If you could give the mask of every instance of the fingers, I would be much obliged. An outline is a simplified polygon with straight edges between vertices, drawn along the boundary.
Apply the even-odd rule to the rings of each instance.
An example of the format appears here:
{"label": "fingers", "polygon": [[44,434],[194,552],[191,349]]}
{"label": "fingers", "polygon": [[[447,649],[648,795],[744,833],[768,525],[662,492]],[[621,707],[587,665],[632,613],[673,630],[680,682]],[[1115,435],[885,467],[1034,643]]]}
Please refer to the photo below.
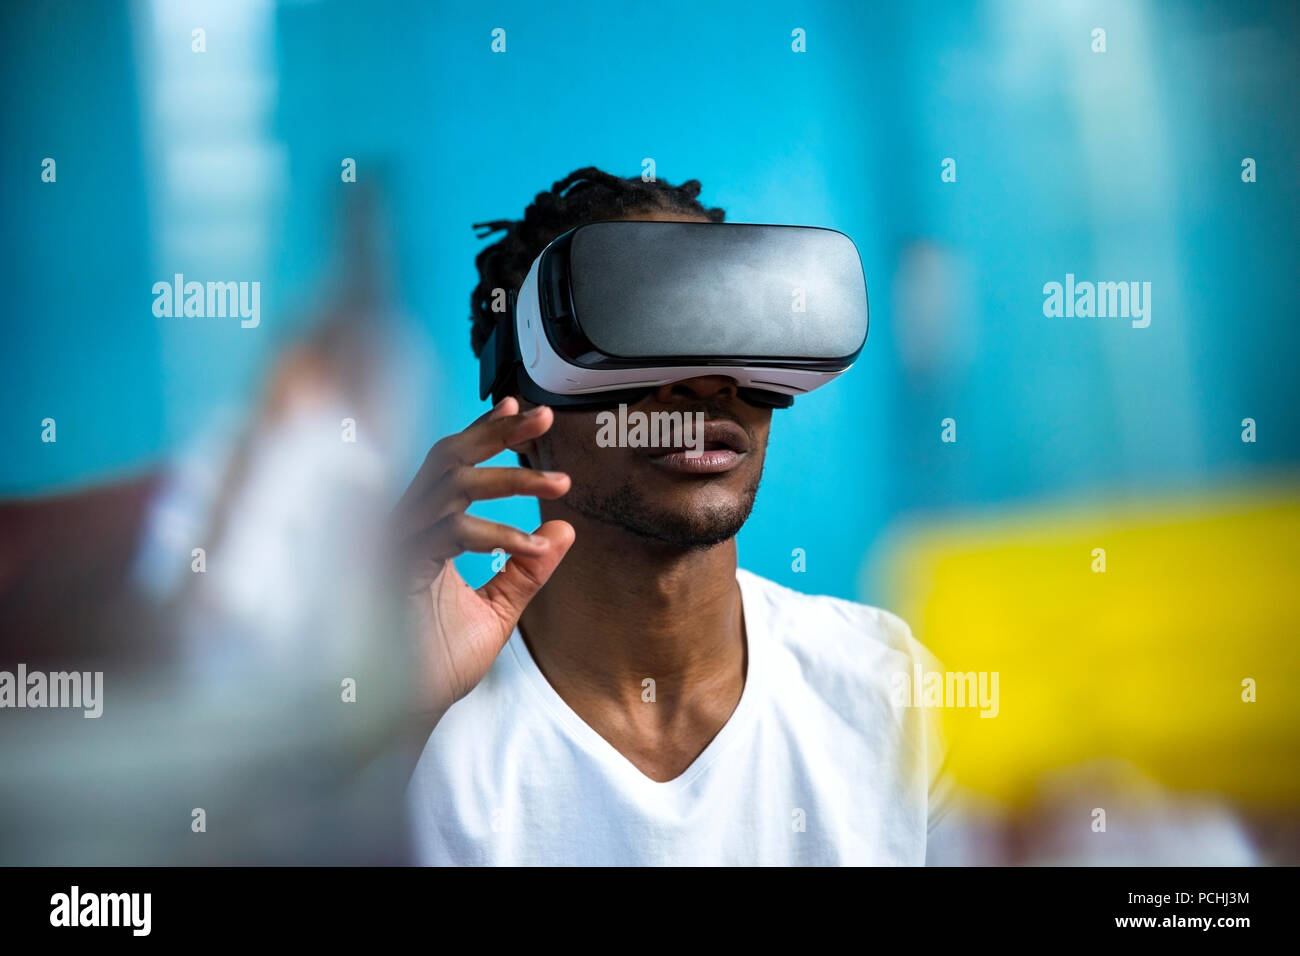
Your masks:
{"label": "fingers", "polygon": [[513,555],[540,556],[552,545],[546,535],[531,535],[517,528],[458,512],[447,516],[430,527],[408,538],[402,545],[409,565],[415,568],[426,562],[436,566],[465,552],[490,553],[499,548]]}
{"label": "fingers", "polygon": [[547,499],[559,498],[569,491],[571,483],[568,475],[561,472],[546,472],[523,468],[458,467],[446,472],[424,499],[408,508],[409,526],[414,529],[422,528],[458,511],[464,511],[475,501],[497,499],[521,495]]}
{"label": "fingers", "polygon": [[532,535],[548,543],[539,551],[515,553],[506,566],[477,591],[491,604],[504,623],[512,630],[527,604],[550,577],[573,543],[576,532],[567,521],[555,520],[543,523]]}
{"label": "fingers", "polygon": [[551,500],[568,493],[571,483],[567,474],[522,468],[490,468],[474,466],[508,448],[542,435],[554,422],[554,412],[542,405],[520,414],[518,399],[507,396],[461,432],[443,439],[434,445],[417,475],[390,516],[390,535],[396,546],[393,553],[417,580],[439,572],[444,562],[464,552],[490,553],[499,548],[519,557],[538,557],[548,545],[547,535],[534,537],[509,526],[466,515],[466,509],[475,501],[522,495]]}
{"label": "fingers", "polygon": [[[441,474],[433,470],[439,467],[439,461],[433,456],[434,449],[438,447],[436,443],[431,449],[394,509],[394,518],[397,519],[400,515],[412,502],[420,499]],[[518,413],[518,401],[512,396],[506,396],[486,412],[479,416],[467,427],[471,428],[495,419]]]}
{"label": "fingers", "polygon": [[496,455],[510,447],[540,436],[550,428],[554,420],[554,414],[548,406],[539,406],[522,413],[518,412],[518,402],[514,397],[508,396],[461,432],[443,438],[432,447],[422,465],[395,508],[394,517],[399,524],[407,512],[429,492],[445,473],[454,468],[471,467]]}
{"label": "fingers", "polygon": [[429,456],[439,473],[456,466],[471,466],[487,460],[511,446],[539,436],[550,428],[554,420],[554,412],[547,406],[537,406],[527,411],[493,418],[473,424],[461,432],[446,437],[435,444]]}
{"label": "fingers", "polygon": [[480,423],[518,413],[519,409],[518,400],[512,396],[506,396],[485,413],[481,415],[471,423],[471,427]]}

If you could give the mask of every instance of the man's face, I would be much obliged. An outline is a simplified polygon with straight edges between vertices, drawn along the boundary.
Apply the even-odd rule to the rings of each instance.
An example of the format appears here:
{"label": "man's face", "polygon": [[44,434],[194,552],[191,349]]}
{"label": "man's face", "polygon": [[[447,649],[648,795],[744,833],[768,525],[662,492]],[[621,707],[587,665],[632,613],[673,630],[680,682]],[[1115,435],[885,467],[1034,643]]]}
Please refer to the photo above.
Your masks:
{"label": "man's face", "polygon": [[[704,414],[703,455],[687,455],[685,448],[606,446],[612,431],[609,418],[618,416],[618,409],[556,410],[552,429],[538,439],[529,461],[535,468],[567,472],[573,484],[563,503],[585,517],[620,528],[672,548],[708,548],[735,536],[750,514],[761,477],[772,409],[751,405],[740,398],[733,378],[712,375],[667,383],[627,408],[628,432],[640,412],[651,422],[655,413],[677,413],[676,418],[698,422],[697,412]],[[629,219],[706,221],[672,213],[629,214]],[[695,449],[699,449],[700,435],[691,434]]]}
{"label": "man's face", "polygon": [[696,422],[695,412],[704,413],[703,454],[692,458],[683,448],[603,446],[597,436],[611,434],[610,417],[599,410],[556,410],[553,427],[538,439],[533,464],[540,469],[568,472],[573,485],[562,502],[580,514],[674,548],[707,548],[734,537],[750,514],[761,477],[772,410],[749,405],[737,396],[734,380],[720,376],[708,376],[667,384],[626,409],[629,423],[635,422],[634,413],[645,413],[647,422],[655,412],[675,412]]}

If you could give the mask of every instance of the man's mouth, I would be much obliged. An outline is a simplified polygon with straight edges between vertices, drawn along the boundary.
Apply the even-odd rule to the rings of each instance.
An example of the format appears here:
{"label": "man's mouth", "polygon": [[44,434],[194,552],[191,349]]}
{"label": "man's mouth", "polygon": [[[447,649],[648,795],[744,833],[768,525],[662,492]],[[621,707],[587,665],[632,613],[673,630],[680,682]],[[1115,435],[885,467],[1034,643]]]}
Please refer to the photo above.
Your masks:
{"label": "man's mouth", "polygon": [[671,471],[687,474],[718,474],[727,472],[735,468],[750,449],[749,437],[743,428],[736,423],[723,419],[705,421],[701,435],[694,436],[695,440],[688,448],[653,449],[648,453],[649,460],[658,467]]}

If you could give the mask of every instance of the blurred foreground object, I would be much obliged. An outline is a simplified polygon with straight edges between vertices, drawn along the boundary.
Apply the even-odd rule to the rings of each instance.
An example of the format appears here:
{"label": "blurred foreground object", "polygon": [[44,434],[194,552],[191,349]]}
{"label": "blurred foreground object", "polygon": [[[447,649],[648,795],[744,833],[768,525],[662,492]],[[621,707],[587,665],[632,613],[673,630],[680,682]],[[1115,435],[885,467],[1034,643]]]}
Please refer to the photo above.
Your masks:
{"label": "blurred foreground object", "polygon": [[[0,505],[0,597],[7,611],[0,669],[103,671],[102,716],[88,720],[79,709],[29,709],[0,711],[0,864],[176,864],[399,863],[407,860],[400,767],[381,758],[403,713],[410,666],[384,576],[382,537],[399,478],[392,464],[414,438],[406,432],[412,378],[396,342],[391,298],[377,278],[375,211],[364,191],[345,229],[342,281],[302,338],[282,353],[251,416],[227,412],[181,456],[139,481],[52,500]],[[60,600],[68,613],[49,613]]]}
{"label": "blurred foreground object", "polygon": [[[1000,701],[992,719],[971,707],[945,709],[952,772],[966,790],[1038,832],[1038,843],[1020,848],[1021,859],[1060,862],[1129,862],[1139,841],[1115,841],[1109,857],[1094,843],[1076,844],[1073,835],[1089,833],[1091,810],[1121,803],[1140,808],[1161,862],[1249,863],[1233,818],[1250,821],[1264,862],[1300,863],[1300,702],[1292,691],[1300,682],[1300,598],[1294,580],[1300,561],[1300,487],[1286,482],[1249,486],[1183,499],[1027,511],[1000,517],[950,519],[900,531],[884,560],[898,609],[951,672],[997,673]],[[1176,840],[1153,834],[1162,817]],[[1110,830],[1138,826],[1110,815]]]}

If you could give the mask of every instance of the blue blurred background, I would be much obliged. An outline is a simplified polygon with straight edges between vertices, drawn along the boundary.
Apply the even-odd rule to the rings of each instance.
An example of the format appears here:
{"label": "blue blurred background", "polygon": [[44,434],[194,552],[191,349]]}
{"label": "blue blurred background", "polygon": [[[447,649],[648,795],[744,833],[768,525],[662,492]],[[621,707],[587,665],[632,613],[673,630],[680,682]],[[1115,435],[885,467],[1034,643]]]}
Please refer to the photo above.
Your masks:
{"label": "blue blurred background", "polygon": [[[639,176],[646,156],[671,183],[695,177],[731,220],[820,224],[845,231],[859,243],[872,297],[872,332],[860,363],[837,383],[779,416],[760,504],[742,539],[744,561],[759,573],[788,576],[794,546],[808,552],[805,588],[855,597],[865,550],[892,519],[908,510],[1191,485],[1296,464],[1300,434],[1294,379],[1297,224],[1295,4],[1022,2],[974,4],[725,3],[567,4],[565,11],[524,3],[22,3],[5,5],[2,153],[6,291],[2,492],[22,495],[113,477],[157,460],[203,427],[216,407],[244,401],[329,276],[344,156],[357,159],[359,181],[381,181],[390,215],[395,290],[428,347],[429,442],[480,412],[468,339],[468,294],[475,282],[473,221],[519,216],[534,194],[583,164]],[[179,272],[201,279],[261,279],[262,326],[154,318],[151,284]],[[1118,319],[1045,319],[1042,286],[1070,272],[1080,279],[1152,282],[1152,325],[1139,330]],[[955,446],[936,441],[942,418],[959,422]],[[58,444],[41,445],[40,421],[58,420]],[[1239,441],[1241,418],[1258,420],[1259,442]],[[490,52],[493,28],[507,29],[507,53]],[[1258,183],[1241,182],[1242,158],[1256,159]],[[42,158],[57,160],[57,183],[41,182]],[[807,53],[791,52],[791,29],[806,30]],[[956,183],[941,182],[941,160],[956,159]],[[191,51],[192,28],[206,30],[206,53]],[[1093,53],[1092,28],[1107,30],[1107,51]],[[523,503],[497,510],[525,521]]]}
{"label": "blue blurred background", "polygon": [[[308,336],[339,294],[360,284],[388,317],[418,385],[398,394],[410,421],[395,470],[411,476],[431,443],[482,413],[468,323],[478,221],[518,217],[536,194],[583,165],[635,177],[650,158],[661,180],[702,180],[701,201],[738,221],[813,224],[843,230],[859,244],[872,299],[871,333],[859,364],[831,385],[776,414],[764,485],[740,543],[742,565],[796,588],[895,607],[948,660],[981,646],[993,656],[958,665],[1010,671],[1045,638],[1094,648],[1120,612],[1158,673],[1188,640],[1165,610],[1205,601],[1204,633],[1253,650],[1240,662],[1196,655],[1195,687],[1271,667],[1275,688],[1296,676],[1294,568],[1300,417],[1295,370],[1300,222],[1297,7],[1293,2],[772,3],[641,3],[61,2],[7,2],[0,13],[5,104],[0,129],[0,198],[5,244],[0,496],[38,496],[131,477],[183,453],[219,421],[251,413],[285,351]],[[1246,752],[1275,768],[1255,789],[1178,774],[1216,761],[1158,736],[1132,758],[1157,778],[1295,805],[1297,709],[1264,711],[1267,742],[1244,748],[1242,718],[1201,715],[1220,732],[1217,754]],[[200,281],[260,281],[262,322],[154,317],[152,285],[179,273]],[[1149,328],[1118,318],[1047,318],[1043,286],[1066,278],[1152,284]],[[1119,527],[1146,561],[1106,611],[1078,613],[1093,545]],[[1154,724],[1141,706],[1103,733],[1076,710],[1058,718],[1096,731],[1081,761]],[[1026,708],[1002,738],[971,749],[1043,769],[1011,739],[1045,723]],[[1199,542],[1211,581],[1151,592]],[[363,244],[349,230],[348,199],[364,188],[377,197]],[[475,510],[532,528],[536,504],[511,500]],[[1007,614],[980,621],[979,597],[1002,587]],[[459,562],[471,582],[491,573],[485,556]],[[1110,675],[1111,671],[1064,663],[1084,683]],[[946,578],[944,560],[973,554],[984,556]],[[1068,753],[1060,739],[1037,737],[1041,752]],[[58,442],[41,442],[45,418],[58,421]],[[1257,489],[1267,489],[1270,511],[1250,511]],[[1064,547],[1063,572],[1039,559]],[[345,159],[356,160],[357,183],[339,175]],[[1242,441],[1243,419],[1256,421],[1256,441]],[[494,29],[505,29],[506,51],[492,52]],[[42,181],[44,159],[56,160],[56,181]],[[951,417],[958,441],[939,437]]]}

